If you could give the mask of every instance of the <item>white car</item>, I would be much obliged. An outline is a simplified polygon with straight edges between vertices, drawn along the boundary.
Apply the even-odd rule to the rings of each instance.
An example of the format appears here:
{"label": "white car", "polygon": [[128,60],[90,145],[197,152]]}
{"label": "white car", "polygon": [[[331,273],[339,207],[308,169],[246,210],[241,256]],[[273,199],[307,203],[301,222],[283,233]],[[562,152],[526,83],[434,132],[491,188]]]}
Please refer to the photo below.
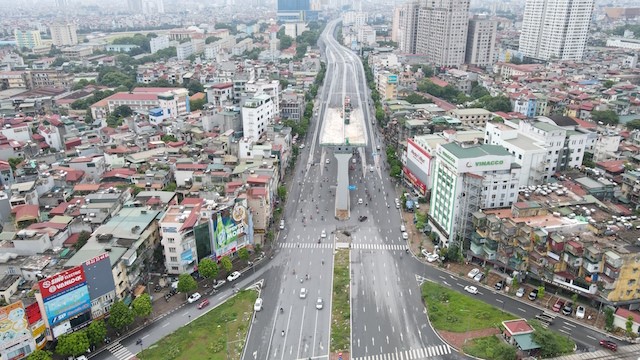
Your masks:
{"label": "white car", "polygon": [[263,299],[261,298],[257,298],[254,304],[254,311],[256,311],[257,312],[262,310],[263,303]]}
{"label": "white car", "polygon": [[197,301],[201,298],[201,294],[200,294],[197,292],[188,297],[188,303],[193,303]]}
{"label": "white car", "polygon": [[469,279],[470,278],[474,278],[479,272],[480,274],[480,270],[477,268],[472,269],[468,274]]}
{"label": "white car", "polygon": [[301,299],[305,299],[307,295],[307,291],[306,288],[301,288],[299,296]]}
{"label": "white car", "polygon": [[576,318],[579,319],[583,319],[585,316],[585,310],[584,306],[581,306],[581,305],[577,307],[576,312]]}
{"label": "white car", "polygon": [[476,274],[473,279],[478,282],[482,281],[484,277],[484,274],[480,272],[481,273]]}
{"label": "white car", "polygon": [[428,254],[426,257],[426,258],[429,263],[437,261],[439,258],[440,257],[436,254]]}
{"label": "white car", "polygon": [[322,298],[318,298],[316,302],[316,309],[320,310],[321,309],[323,308],[323,302]]}
{"label": "white car", "polygon": [[400,227],[401,232],[405,232],[406,230],[406,228],[404,224],[403,223]]}
{"label": "white car", "polygon": [[240,272],[236,271],[232,272],[227,278],[227,281],[230,282],[234,281],[235,280],[241,276]]}
{"label": "white car", "polygon": [[464,290],[472,294],[476,294],[478,293],[478,289],[474,286],[466,286],[465,285]]}
{"label": "white car", "polygon": [[402,234],[402,238],[403,240],[407,240],[409,236],[408,237],[408,233],[404,232]]}
{"label": "white car", "polygon": [[525,293],[525,289],[522,287],[520,287],[517,291],[515,295],[517,296],[515,297],[521,297],[519,298],[523,297]]}
{"label": "white car", "polygon": [[285,226],[285,224],[284,220],[281,220],[280,223],[279,228],[280,230],[284,230]]}
{"label": "white car", "polygon": [[325,238],[327,237],[326,232],[325,230],[322,230],[321,234],[321,238]]}
{"label": "white car", "polygon": [[304,149],[305,148],[305,144],[301,144],[300,147],[300,149]]}
{"label": "white car", "polygon": [[330,159],[326,159],[325,162],[326,164],[330,164]]}
{"label": "white car", "polygon": [[363,199],[361,198],[358,199],[358,204],[363,204]]}

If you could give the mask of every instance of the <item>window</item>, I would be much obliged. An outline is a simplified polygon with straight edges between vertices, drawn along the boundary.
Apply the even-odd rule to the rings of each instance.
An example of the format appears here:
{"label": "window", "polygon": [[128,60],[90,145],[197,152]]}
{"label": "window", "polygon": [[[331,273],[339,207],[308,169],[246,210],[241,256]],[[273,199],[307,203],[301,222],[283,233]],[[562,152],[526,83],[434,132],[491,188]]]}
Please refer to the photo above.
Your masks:
{"label": "window", "polygon": [[173,266],[171,267],[173,271],[178,271],[179,270],[177,266]]}
{"label": "window", "polygon": [[176,248],[174,247],[170,247],[169,250],[170,253],[174,253],[176,252]]}
{"label": "window", "polygon": [[168,242],[171,244],[175,243],[175,239],[171,238],[169,238]]}
{"label": "window", "polygon": [[179,261],[177,259],[177,257],[173,256],[171,258],[170,256],[170,260],[171,262],[175,262]]}

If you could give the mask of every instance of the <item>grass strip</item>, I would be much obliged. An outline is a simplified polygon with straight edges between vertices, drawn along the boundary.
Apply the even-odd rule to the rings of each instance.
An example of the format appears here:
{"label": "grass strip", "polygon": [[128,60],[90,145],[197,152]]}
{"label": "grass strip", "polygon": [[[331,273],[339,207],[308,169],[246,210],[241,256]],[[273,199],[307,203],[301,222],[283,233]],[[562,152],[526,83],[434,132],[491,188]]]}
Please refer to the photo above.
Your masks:
{"label": "grass strip", "polygon": [[330,347],[332,352],[349,351],[350,341],[350,279],[349,250],[337,250],[334,259],[334,269],[331,325],[331,343]]}
{"label": "grass strip", "polygon": [[[258,296],[256,292],[247,290],[239,293],[214,309],[165,337],[138,355],[138,359],[147,360],[213,360],[240,359],[245,344],[247,333],[253,312],[253,307],[255,300]],[[193,304],[188,306],[197,306]]]}

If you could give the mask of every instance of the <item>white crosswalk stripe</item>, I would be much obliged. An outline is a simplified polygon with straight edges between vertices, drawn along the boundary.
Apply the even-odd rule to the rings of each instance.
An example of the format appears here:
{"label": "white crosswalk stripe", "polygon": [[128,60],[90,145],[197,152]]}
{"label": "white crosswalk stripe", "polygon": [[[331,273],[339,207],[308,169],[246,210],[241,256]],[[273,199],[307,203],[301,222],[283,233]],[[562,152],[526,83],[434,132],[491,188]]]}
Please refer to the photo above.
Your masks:
{"label": "white crosswalk stripe", "polygon": [[304,249],[329,249],[333,248],[333,244],[331,243],[280,243],[280,248],[291,249],[297,248]]}
{"label": "white crosswalk stripe", "polygon": [[437,356],[451,354],[451,348],[445,344],[443,345],[439,345],[422,348],[406,350],[398,352],[357,357],[351,358],[354,360],[405,360],[403,359],[412,360],[421,360],[431,358]]}
{"label": "white crosswalk stripe", "polygon": [[394,251],[401,250],[405,250],[407,249],[406,245],[398,244],[369,244],[355,243],[350,246],[354,249],[363,250],[390,250]]}
{"label": "white crosswalk stripe", "polygon": [[110,345],[107,348],[117,359],[122,360],[128,360],[135,356],[134,355],[133,353],[132,353],[118,342],[115,342]]}
{"label": "white crosswalk stripe", "polygon": [[[403,251],[407,249],[406,245],[396,244],[373,244],[353,243],[350,248],[357,250],[369,250],[392,251]],[[289,242],[285,243],[280,243],[279,246],[284,249],[329,249],[333,248],[333,243],[304,243]]]}

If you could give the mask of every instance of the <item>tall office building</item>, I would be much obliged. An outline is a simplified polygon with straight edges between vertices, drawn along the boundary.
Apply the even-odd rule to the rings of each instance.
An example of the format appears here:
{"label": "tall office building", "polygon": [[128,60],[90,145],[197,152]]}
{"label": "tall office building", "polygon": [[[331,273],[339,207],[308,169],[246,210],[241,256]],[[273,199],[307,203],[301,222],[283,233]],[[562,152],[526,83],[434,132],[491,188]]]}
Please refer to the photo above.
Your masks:
{"label": "tall office building", "polygon": [[310,0],[277,0],[277,20],[283,22],[301,22],[317,20],[318,16],[318,12],[314,10],[311,10]]}
{"label": "tall office building", "polygon": [[594,8],[594,0],[527,0],[525,7],[519,46],[519,50],[525,56],[533,59],[544,60],[555,58],[563,60],[581,60],[586,46],[590,23]]}
{"label": "tall office building", "polygon": [[399,49],[403,52],[412,54],[416,54],[416,45],[418,26],[418,15],[420,7],[419,1],[413,0],[400,6],[395,9],[393,28],[397,31],[396,39]]}
{"label": "tall office building", "polygon": [[493,65],[495,54],[495,45],[497,29],[497,22],[482,15],[477,15],[469,20],[465,60],[465,63],[475,65],[481,67],[487,67]]}
{"label": "tall office building", "polygon": [[417,28],[416,53],[426,55],[428,62],[437,66],[457,66],[464,63],[468,28],[470,0],[436,0],[428,2],[420,8],[418,15]]}
{"label": "tall office building", "polygon": [[43,45],[41,39],[40,32],[36,30],[24,30],[15,29],[14,34],[17,48],[26,48],[31,49],[37,46]]}
{"label": "tall office building", "polygon": [[141,13],[142,11],[143,3],[142,5],[142,0],[127,0],[127,2],[128,10],[133,13]]}
{"label": "tall office building", "polygon": [[58,46],[70,46],[78,44],[76,25],[72,23],[60,23],[56,24],[52,24],[50,27],[50,31],[53,45]]}

